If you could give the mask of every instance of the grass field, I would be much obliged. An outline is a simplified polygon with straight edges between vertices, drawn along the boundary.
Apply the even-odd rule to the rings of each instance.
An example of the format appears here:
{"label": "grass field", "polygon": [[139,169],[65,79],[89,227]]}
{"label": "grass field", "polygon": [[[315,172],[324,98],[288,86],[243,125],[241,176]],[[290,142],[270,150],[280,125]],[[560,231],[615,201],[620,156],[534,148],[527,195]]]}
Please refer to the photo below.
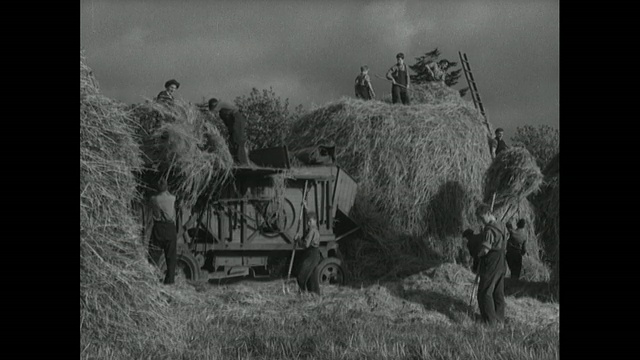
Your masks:
{"label": "grass field", "polygon": [[166,290],[173,307],[181,319],[188,346],[184,349],[149,348],[113,349],[106,344],[98,349],[80,349],[93,357],[80,355],[84,359],[100,357],[106,359],[134,358],[139,359],[555,359],[559,357],[559,305],[548,298],[546,284],[507,284],[507,324],[491,327],[475,322],[478,315],[476,303],[471,309],[468,304],[474,274],[457,265],[443,264],[409,277],[376,284],[350,284],[342,287],[332,286],[325,287],[321,296],[297,293],[296,285],[277,279],[242,279],[225,284],[180,282]]}

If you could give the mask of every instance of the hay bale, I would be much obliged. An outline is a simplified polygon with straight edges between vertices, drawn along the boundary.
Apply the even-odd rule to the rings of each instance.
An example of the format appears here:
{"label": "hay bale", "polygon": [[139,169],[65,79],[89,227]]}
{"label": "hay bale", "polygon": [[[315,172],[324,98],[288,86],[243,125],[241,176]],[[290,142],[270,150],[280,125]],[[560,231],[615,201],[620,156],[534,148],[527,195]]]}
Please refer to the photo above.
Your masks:
{"label": "hay bale", "polygon": [[176,195],[183,205],[189,208],[195,205],[200,198],[214,194],[230,176],[233,160],[226,141],[207,113],[184,101],[176,100],[173,105],[169,105],[150,101],[133,107],[132,111],[139,126],[138,133],[145,161],[143,182],[150,191],[160,177],[168,178],[170,191]]}
{"label": "hay bale", "polygon": [[560,182],[559,165],[559,154],[557,154],[545,169],[545,182],[541,189],[540,194],[534,198],[536,204],[537,214],[537,227],[544,245],[545,257],[546,262],[551,265],[552,270],[551,275],[550,284],[557,297],[559,294],[559,186]]}
{"label": "hay bale", "polygon": [[102,96],[81,52],[80,125],[80,319],[82,357],[96,357],[100,354],[119,354],[114,358],[136,358],[150,349],[172,353],[185,347],[181,331],[182,326],[169,308],[166,295],[159,286],[157,277],[140,248],[140,226],[132,214],[131,203],[137,198],[135,172],[142,166],[141,153],[134,137],[134,124],[124,106]]}
{"label": "hay bale", "polygon": [[[481,197],[482,177],[491,161],[482,117],[473,106],[460,100],[452,102],[441,99],[432,104],[420,104],[408,106],[394,105],[382,102],[343,98],[306,114],[293,124],[292,137],[287,141],[291,149],[300,149],[327,143],[335,144],[337,161],[359,184],[356,207],[367,204],[371,211],[356,211],[354,216],[361,215],[366,217],[358,219],[367,232],[376,233],[380,228],[390,230],[384,236],[391,239],[406,235],[445,242],[446,237],[459,235],[465,227],[476,222],[473,212],[474,197]],[[449,93],[457,94],[453,89],[445,90]]]}
{"label": "hay bale", "polygon": [[491,164],[486,173],[484,184],[484,203],[491,203],[495,193],[495,203],[494,208],[498,208],[519,203],[525,199],[530,195],[538,191],[543,180],[541,171],[537,165],[534,157],[525,148],[515,147],[506,150],[497,155]]}

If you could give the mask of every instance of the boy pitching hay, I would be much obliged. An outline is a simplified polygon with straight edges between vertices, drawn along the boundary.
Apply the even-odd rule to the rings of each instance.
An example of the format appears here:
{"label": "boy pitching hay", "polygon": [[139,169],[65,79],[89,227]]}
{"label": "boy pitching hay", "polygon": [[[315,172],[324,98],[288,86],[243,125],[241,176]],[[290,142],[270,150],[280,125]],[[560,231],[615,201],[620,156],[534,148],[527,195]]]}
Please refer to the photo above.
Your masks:
{"label": "boy pitching hay", "polygon": [[397,63],[389,69],[386,75],[387,79],[392,81],[392,102],[395,104],[401,100],[404,105],[409,105],[410,101],[408,93],[408,89],[410,88],[410,82],[408,68],[404,62],[404,53],[398,53],[396,57]]}

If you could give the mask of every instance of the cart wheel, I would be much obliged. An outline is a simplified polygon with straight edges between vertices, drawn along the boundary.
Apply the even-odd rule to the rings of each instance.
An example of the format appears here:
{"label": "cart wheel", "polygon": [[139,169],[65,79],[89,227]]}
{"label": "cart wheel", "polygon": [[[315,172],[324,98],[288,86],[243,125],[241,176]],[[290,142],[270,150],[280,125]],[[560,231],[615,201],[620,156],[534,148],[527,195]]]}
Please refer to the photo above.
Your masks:
{"label": "cart wheel", "polygon": [[345,273],[343,267],[342,262],[339,258],[330,257],[330,258],[323,259],[317,267],[317,279],[320,285],[331,285],[329,284],[343,285],[345,281]]}
{"label": "cart wheel", "polygon": [[[188,252],[184,252],[177,255],[177,258],[175,278],[176,282],[187,280],[196,281],[200,279],[200,266],[198,266],[198,262],[192,254]],[[166,261],[164,255],[162,255],[159,262],[158,266],[161,274],[162,274],[161,280],[163,280],[167,270]]]}

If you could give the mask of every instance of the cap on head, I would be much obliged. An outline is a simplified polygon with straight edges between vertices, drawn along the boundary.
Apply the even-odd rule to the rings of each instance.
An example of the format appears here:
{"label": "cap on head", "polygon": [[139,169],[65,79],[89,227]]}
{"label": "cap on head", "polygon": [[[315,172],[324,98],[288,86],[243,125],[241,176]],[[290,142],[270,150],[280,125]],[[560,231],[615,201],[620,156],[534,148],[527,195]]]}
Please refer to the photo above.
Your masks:
{"label": "cap on head", "polygon": [[369,67],[366,65],[364,65],[360,67],[361,72],[363,72],[369,70]]}
{"label": "cap on head", "polygon": [[317,216],[315,212],[308,212],[307,214],[307,218],[308,220],[312,220],[317,221]]}
{"label": "cap on head", "polygon": [[172,85],[175,85],[177,90],[180,86],[179,82],[174,79],[171,79],[165,83],[165,88],[167,88]]}
{"label": "cap on head", "polygon": [[495,134],[498,134],[499,132],[503,132],[505,131],[501,128],[497,128],[495,131]]}
{"label": "cap on head", "polygon": [[446,65],[447,67],[451,65],[450,64],[448,60],[444,59],[442,60],[441,60],[437,63],[440,65]]}
{"label": "cap on head", "polygon": [[397,60],[399,58],[404,59],[405,57],[406,56],[402,53],[398,53],[396,56]]}
{"label": "cap on head", "polygon": [[217,104],[218,104],[219,100],[215,98],[211,98],[208,102],[208,104],[209,110],[213,110]]}

